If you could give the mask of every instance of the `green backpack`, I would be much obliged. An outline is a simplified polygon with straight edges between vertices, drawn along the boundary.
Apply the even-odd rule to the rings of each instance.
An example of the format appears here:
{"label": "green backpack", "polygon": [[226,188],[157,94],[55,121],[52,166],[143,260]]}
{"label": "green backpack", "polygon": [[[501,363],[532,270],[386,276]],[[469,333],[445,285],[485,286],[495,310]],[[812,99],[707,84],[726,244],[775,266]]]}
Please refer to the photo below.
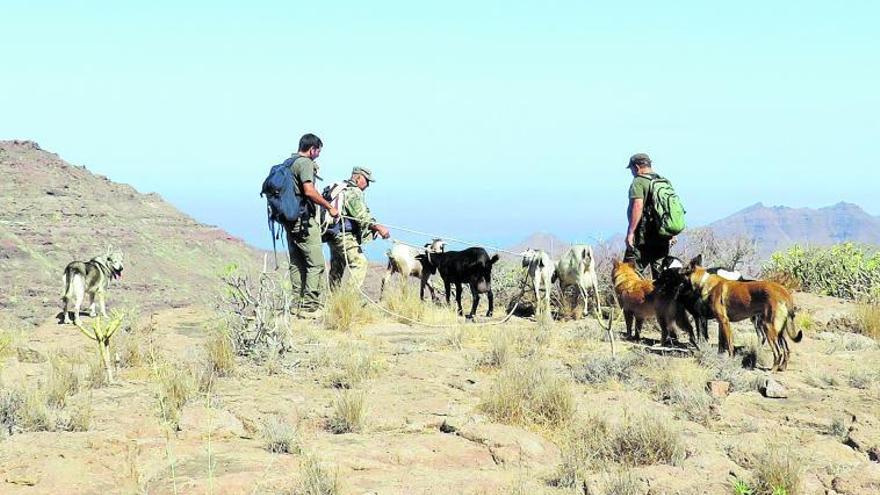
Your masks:
{"label": "green backpack", "polygon": [[668,237],[676,236],[686,228],[685,219],[685,210],[680,199],[673,188],[669,180],[656,174],[640,176],[650,180],[651,184],[647,197],[647,205],[650,219],[655,232],[661,236]]}

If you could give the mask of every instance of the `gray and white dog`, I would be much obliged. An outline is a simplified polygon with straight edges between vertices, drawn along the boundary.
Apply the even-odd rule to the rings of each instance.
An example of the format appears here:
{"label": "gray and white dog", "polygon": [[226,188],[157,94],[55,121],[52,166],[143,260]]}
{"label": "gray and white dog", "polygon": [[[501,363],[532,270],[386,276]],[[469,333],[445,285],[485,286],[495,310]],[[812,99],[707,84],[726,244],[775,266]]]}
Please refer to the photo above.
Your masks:
{"label": "gray and white dog", "polygon": [[96,316],[96,298],[102,316],[106,316],[105,295],[111,279],[121,278],[123,269],[123,256],[120,251],[109,248],[106,255],[95,257],[86,262],[76,261],[69,263],[65,269],[63,279],[64,283],[63,306],[63,323],[70,323],[70,316],[69,305],[73,303],[73,317],[75,325],[80,323],[80,312],[84,298],[87,294],[89,298],[89,316]]}

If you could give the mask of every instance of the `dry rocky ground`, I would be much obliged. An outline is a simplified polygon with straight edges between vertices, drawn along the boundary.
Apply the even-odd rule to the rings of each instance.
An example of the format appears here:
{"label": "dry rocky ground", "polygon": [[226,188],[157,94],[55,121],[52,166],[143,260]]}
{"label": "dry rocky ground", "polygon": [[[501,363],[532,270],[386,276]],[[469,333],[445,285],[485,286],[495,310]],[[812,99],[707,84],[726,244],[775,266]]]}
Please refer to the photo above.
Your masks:
{"label": "dry rocky ground", "polygon": [[[208,383],[205,378],[206,363],[219,363],[218,376],[229,368],[211,345],[218,313],[199,306],[162,310],[125,326],[113,345],[118,367],[116,383],[104,384],[94,369],[95,343],[50,318],[32,330],[11,333],[3,354],[2,377],[6,411],[13,391],[24,397],[23,409],[43,409],[42,431],[31,431],[0,413],[6,430],[0,444],[0,492],[11,494],[62,493],[334,493],[307,490],[306,480],[336,480],[338,493],[414,494],[577,493],[732,493],[736,479],[755,487],[774,472],[799,486],[787,493],[862,494],[880,492],[880,417],[878,413],[878,346],[873,340],[849,332],[851,306],[838,300],[798,294],[806,339],[795,347],[789,371],[771,375],[785,390],[786,398],[766,398],[756,389],[769,373],[760,369],[769,350],[763,348],[757,371],[719,360],[713,351],[700,354],[638,352],[644,347],[617,341],[614,361],[597,321],[540,323],[519,319],[498,326],[456,325],[450,328],[412,327],[369,313],[368,321],[348,332],[327,329],[320,323],[295,323],[292,350],[280,358],[236,359],[235,370]],[[715,377],[732,382],[730,395],[714,398],[706,390],[706,383]],[[356,413],[358,400],[363,400],[363,422],[339,420],[340,400]],[[737,342],[746,354],[754,333],[745,326],[738,328]]]}

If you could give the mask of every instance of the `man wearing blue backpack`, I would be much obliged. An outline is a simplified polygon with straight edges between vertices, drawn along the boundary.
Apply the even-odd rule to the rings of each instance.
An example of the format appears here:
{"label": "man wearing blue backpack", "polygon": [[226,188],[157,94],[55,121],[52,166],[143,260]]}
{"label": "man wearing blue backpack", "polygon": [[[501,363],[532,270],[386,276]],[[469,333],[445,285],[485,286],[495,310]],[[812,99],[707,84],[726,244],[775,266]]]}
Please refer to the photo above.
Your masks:
{"label": "man wearing blue backpack", "polygon": [[645,153],[637,153],[631,157],[627,166],[634,177],[629,190],[628,223],[624,261],[634,263],[640,274],[647,266],[651,266],[652,278],[659,276],[661,262],[669,253],[670,245],[675,242],[675,236],[685,229],[684,217],[685,211],[670,182],[653,171],[651,158]]}
{"label": "man wearing blue backpack", "polygon": [[301,216],[291,224],[286,225],[290,262],[290,275],[294,308],[299,308],[298,316],[302,318],[314,319],[322,317],[322,298],[325,287],[325,261],[322,248],[320,223],[317,218],[318,207],[324,207],[333,218],[340,214],[321,194],[315,187],[315,180],[321,178],[317,175],[318,165],[314,162],[320,155],[323,145],[322,140],[315,135],[310,133],[302,136],[299,142],[298,152],[288,160],[292,175],[294,192],[301,200],[303,210]]}

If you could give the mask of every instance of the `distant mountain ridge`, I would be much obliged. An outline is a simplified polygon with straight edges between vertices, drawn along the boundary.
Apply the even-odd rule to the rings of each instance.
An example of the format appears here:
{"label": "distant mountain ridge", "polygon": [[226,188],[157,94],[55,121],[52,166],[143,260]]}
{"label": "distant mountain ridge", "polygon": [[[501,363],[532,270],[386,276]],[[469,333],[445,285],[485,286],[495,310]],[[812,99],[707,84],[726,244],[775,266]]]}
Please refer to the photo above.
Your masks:
{"label": "distant mountain ridge", "polygon": [[[844,202],[821,208],[794,208],[782,206],[766,206],[759,202],[707,225],[720,237],[744,236],[756,240],[758,259],[766,259],[775,251],[783,250],[795,244],[815,246],[829,245],[844,242],[855,242],[880,246],[880,216],[872,216],[857,205]],[[569,243],[552,234],[543,232],[533,234],[507,250],[520,252],[530,247],[550,252],[551,246],[553,250],[552,257],[557,258],[569,247]],[[623,238],[621,234],[608,239],[610,246],[623,248]]]}
{"label": "distant mountain ridge", "polygon": [[[507,250],[516,253],[522,252],[530,248],[542,250],[550,254],[551,258],[558,259],[570,246],[571,244],[552,234],[544,232],[539,232],[532,234],[520,242],[507,248]],[[513,255],[501,253],[503,258],[510,259],[514,258]]]}
{"label": "distant mountain ridge", "polygon": [[762,258],[769,256],[772,252],[787,248],[795,244],[812,245],[827,245],[849,241],[870,244],[880,244],[880,217],[870,215],[857,205],[845,202],[840,202],[833,205],[816,209],[812,208],[794,208],[782,206],[767,207],[761,203],[757,203],[708,225],[720,236],[746,236],[754,239],[758,246],[758,255]]}

